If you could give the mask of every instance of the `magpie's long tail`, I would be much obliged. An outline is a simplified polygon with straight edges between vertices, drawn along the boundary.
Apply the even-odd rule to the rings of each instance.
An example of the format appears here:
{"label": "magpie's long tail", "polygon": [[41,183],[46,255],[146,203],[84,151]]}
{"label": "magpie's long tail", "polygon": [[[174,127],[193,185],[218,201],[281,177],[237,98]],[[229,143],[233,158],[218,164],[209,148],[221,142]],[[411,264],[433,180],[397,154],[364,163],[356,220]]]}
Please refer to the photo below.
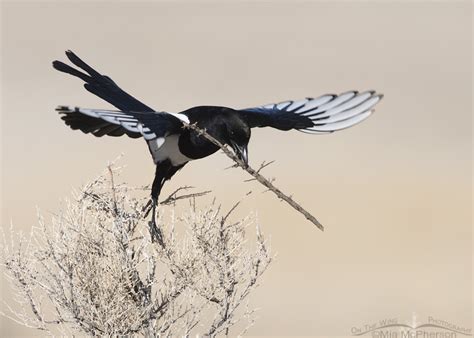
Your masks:
{"label": "magpie's long tail", "polygon": [[57,60],[53,62],[53,67],[58,71],[72,75],[81,79],[85,82],[84,87],[90,92],[105,100],[119,109],[125,111],[149,112],[156,111],[124,91],[109,77],[98,72],[82,60],[75,54],[71,50],[66,51],[66,55],[70,61],[84,72],[70,66],[62,62]]}

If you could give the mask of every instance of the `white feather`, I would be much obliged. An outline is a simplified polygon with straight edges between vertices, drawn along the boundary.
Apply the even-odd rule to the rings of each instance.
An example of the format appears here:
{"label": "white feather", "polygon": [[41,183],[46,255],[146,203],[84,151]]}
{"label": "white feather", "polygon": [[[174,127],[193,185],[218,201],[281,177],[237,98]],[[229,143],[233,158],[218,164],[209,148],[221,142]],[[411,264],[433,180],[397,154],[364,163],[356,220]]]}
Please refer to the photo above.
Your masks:
{"label": "white feather", "polygon": [[326,124],[324,125],[307,128],[304,130],[311,131],[316,131],[320,132],[329,131],[335,131],[347,128],[361,122],[371,115],[372,111],[367,111],[365,112],[357,115],[351,118],[341,121],[333,123]]}
{"label": "white feather", "polygon": [[323,112],[339,105],[354,97],[355,93],[356,92],[348,92],[340,95],[335,98],[331,101],[325,104],[320,106],[315,110],[312,111],[311,114],[305,114],[305,116],[310,116],[318,113]]}
{"label": "white feather", "polygon": [[298,130],[298,131],[309,134],[328,134],[331,132],[329,131],[318,131],[306,129],[302,129]]}
{"label": "white feather", "polygon": [[[317,124],[319,120],[322,123],[330,123],[340,121],[346,119],[364,112],[365,111],[369,110],[380,100],[380,96],[375,96],[357,106],[353,108],[339,113],[335,113],[331,110],[324,113],[320,115],[315,115],[313,121]],[[330,117],[326,119],[322,119],[322,118]]]}
{"label": "white feather", "polygon": [[303,115],[306,115],[311,109],[311,111],[319,106],[328,102],[334,98],[334,96],[332,95],[324,95],[317,98],[311,100],[305,105],[296,111],[295,113]]}
{"label": "white feather", "polygon": [[303,99],[305,100],[301,100],[293,102],[287,109],[289,111],[296,110],[294,109],[300,108],[306,104],[309,100],[310,99]]}
{"label": "white feather", "polygon": [[[380,99],[380,95],[372,96],[375,92],[365,92],[357,95],[353,98],[346,102],[326,111],[323,115],[330,116],[349,109],[356,106],[369,99],[372,97],[377,97]],[[377,99],[377,101],[375,103],[379,101]]]}

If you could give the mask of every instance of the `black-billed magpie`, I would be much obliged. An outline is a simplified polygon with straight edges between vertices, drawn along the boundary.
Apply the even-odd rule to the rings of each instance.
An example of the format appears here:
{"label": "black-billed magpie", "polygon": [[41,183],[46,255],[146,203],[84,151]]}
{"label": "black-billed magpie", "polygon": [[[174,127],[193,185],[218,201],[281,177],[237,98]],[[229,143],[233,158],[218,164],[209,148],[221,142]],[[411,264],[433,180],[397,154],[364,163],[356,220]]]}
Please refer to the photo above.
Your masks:
{"label": "black-billed magpie", "polygon": [[168,180],[189,161],[206,157],[216,152],[219,148],[196,132],[187,128],[183,128],[183,122],[195,124],[222,143],[231,146],[238,157],[247,164],[248,158],[247,147],[251,133],[251,128],[260,127],[271,127],[286,131],[293,129],[312,134],[325,134],[350,127],[364,120],[373,113],[373,108],[384,96],[372,91],[361,92],[351,91],[337,95],[331,94],[295,101],[288,101],[251,108],[235,110],[231,108],[215,106],[199,106],[177,113],[173,113],[158,111],[146,105],[124,91],[109,77],[101,74],[87,64],[71,51],[66,51],[66,56],[79,70],[57,60],[53,62],[53,67],[59,71],[70,74],[83,80],[85,89],[115,106],[118,110],[87,109],[75,107],[59,106],[57,110],[67,125],[74,129],[100,137],[104,135],[115,136],[127,135],[132,138],[143,137],[146,141],[156,166],[156,170],[151,193],[153,203],[155,207],[164,182]]}

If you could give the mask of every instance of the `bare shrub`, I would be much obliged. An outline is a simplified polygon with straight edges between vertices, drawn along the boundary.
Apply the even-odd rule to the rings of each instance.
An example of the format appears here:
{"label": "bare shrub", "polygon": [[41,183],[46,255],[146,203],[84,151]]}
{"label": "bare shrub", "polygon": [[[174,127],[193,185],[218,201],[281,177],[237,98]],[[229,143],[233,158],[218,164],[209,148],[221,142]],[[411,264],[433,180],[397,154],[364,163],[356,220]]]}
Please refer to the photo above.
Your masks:
{"label": "bare shrub", "polygon": [[[147,198],[142,191],[114,182],[115,170],[110,167],[107,171],[75,194],[73,199],[64,202],[61,213],[53,216],[51,222],[47,222],[39,215],[39,223],[27,236],[11,232],[8,244],[4,235],[2,264],[13,291],[15,304],[5,304],[4,315],[26,326],[61,334],[173,336],[197,333],[212,336],[229,333],[240,327],[245,331],[253,322],[253,311],[245,307],[246,300],[272,259],[268,246],[256,224],[256,243],[246,241],[245,228],[256,223],[252,216],[241,220],[230,220],[230,213],[223,213],[215,202],[204,208],[197,208],[193,194],[187,200],[175,194],[166,200],[168,205],[160,205],[158,219],[159,241],[152,241],[143,209]],[[179,199],[191,205],[181,216],[175,218],[173,206]],[[231,332],[235,335],[244,332]]]}

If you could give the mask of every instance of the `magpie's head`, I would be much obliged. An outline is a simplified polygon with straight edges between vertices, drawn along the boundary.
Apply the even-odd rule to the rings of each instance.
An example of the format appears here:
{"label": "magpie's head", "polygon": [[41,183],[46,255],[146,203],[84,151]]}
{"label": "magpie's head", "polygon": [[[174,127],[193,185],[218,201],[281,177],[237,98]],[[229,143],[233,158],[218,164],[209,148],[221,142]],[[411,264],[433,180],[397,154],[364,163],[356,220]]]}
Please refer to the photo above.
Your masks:
{"label": "magpie's head", "polygon": [[237,156],[246,164],[248,163],[248,145],[250,137],[250,128],[247,123],[237,116],[234,115],[229,117],[225,122],[225,143],[231,146]]}

